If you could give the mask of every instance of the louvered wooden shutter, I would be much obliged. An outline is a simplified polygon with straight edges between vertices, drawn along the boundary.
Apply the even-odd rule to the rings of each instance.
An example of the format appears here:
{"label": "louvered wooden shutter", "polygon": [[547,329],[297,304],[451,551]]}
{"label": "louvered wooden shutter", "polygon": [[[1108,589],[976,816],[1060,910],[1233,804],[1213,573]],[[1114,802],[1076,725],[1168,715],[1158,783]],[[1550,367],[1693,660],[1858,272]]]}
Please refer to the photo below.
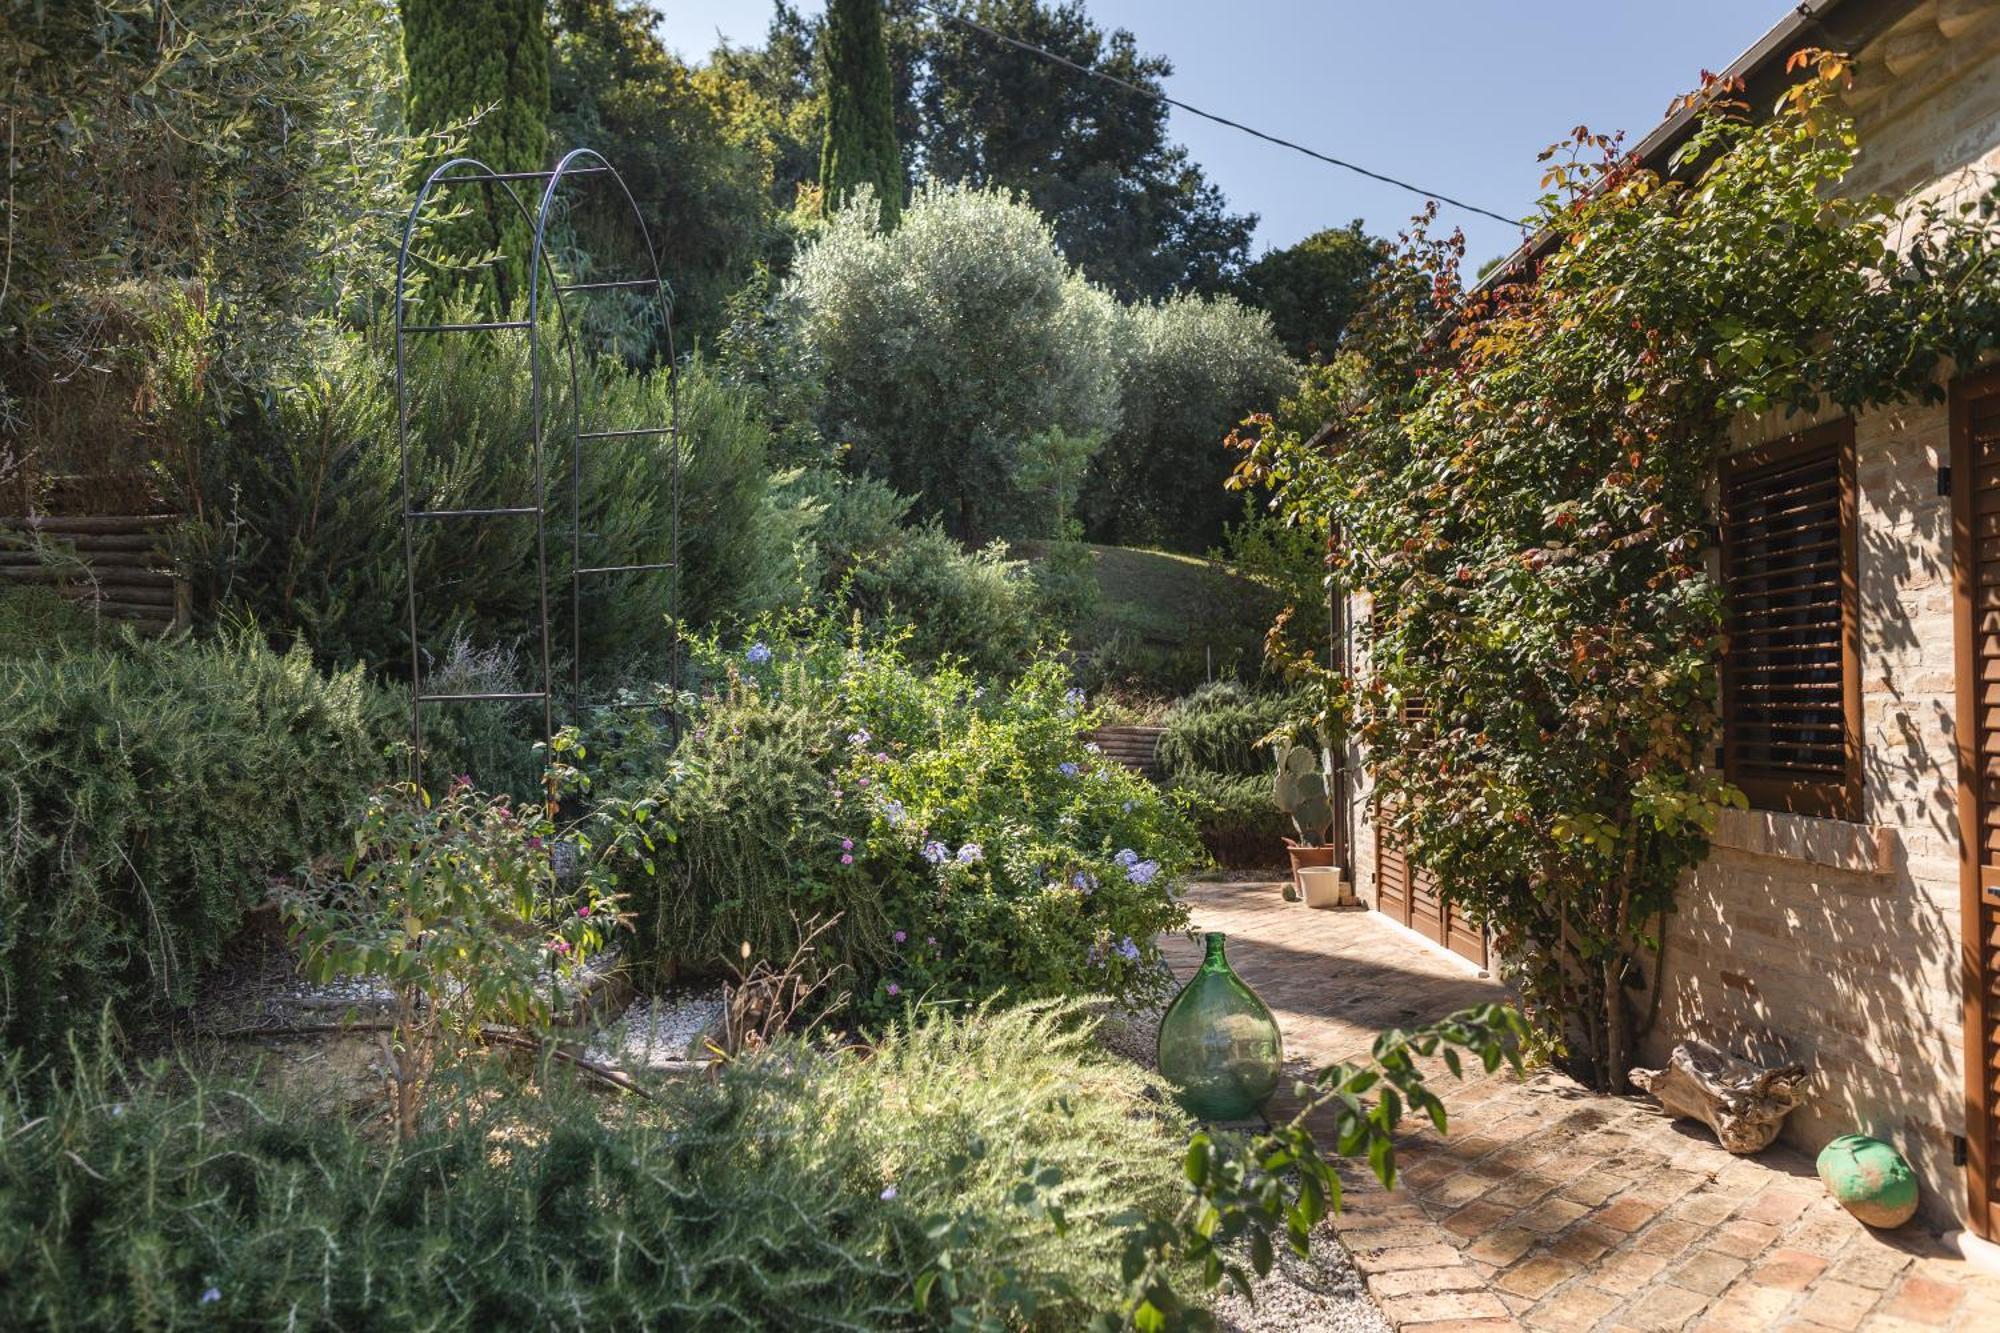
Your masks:
{"label": "louvered wooden shutter", "polygon": [[1966,1050],[1968,1219],[1972,1228],[1990,1239],[2000,1239],[2000,376],[1953,386],[1953,541],[1956,609],[1957,721],[1962,880],[1961,967]]}
{"label": "louvered wooden shutter", "polygon": [[1722,672],[1724,765],[1727,778],[1746,793],[1753,807],[1852,820],[1860,819],[1859,684],[1852,423],[1846,419],[1726,461],[1721,476],[1721,542],[1727,647]]}

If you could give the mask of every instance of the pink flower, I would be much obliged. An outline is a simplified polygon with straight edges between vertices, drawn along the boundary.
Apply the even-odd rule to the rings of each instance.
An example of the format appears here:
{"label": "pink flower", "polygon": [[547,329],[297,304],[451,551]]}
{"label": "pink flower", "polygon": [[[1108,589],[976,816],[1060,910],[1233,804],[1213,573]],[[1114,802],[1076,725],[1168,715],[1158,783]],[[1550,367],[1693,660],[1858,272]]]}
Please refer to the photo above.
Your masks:
{"label": "pink flower", "polygon": [[851,838],[843,838],[841,842],[841,846],[843,850],[851,851],[855,845]]}
{"label": "pink flower", "polygon": [[854,861],[854,856],[850,853],[843,853],[840,859],[843,865],[852,865]]}
{"label": "pink flower", "polygon": [[567,955],[570,951],[570,946],[567,940],[559,938],[554,940],[551,946],[554,952],[560,955]]}
{"label": "pink flower", "polygon": [[871,779],[868,776],[864,775],[858,778],[858,785],[863,788],[869,787]]}
{"label": "pink flower", "polygon": [[890,982],[887,987],[887,994],[892,997],[896,996],[900,994],[900,986],[894,982]]}
{"label": "pink flower", "polygon": [[591,908],[588,904],[579,907],[577,915],[580,917],[588,918],[591,914]]}
{"label": "pink flower", "polygon": [[892,937],[894,942],[899,945],[903,943],[907,940],[907,935],[905,931],[899,929],[894,932]]}

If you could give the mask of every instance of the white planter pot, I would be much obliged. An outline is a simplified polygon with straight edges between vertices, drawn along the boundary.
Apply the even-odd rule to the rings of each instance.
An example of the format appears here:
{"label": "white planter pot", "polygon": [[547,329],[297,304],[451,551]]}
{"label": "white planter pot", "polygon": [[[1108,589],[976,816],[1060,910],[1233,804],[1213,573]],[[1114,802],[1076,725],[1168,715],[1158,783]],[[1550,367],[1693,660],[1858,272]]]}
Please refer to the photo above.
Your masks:
{"label": "white planter pot", "polygon": [[1352,905],[1355,901],[1340,870],[1333,867],[1302,867],[1296,872],[1307,906],[1314,908],[1332,908]]}

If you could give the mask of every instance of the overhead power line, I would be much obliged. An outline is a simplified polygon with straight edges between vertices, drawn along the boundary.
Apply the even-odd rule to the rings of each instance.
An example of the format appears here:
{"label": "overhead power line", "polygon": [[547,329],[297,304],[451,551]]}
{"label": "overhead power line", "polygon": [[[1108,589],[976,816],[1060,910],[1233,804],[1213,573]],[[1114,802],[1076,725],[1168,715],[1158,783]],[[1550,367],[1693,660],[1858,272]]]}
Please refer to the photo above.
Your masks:
{"label": "overhead power line", "polygon": [[1078,73],[1108,82],[1135,94],[1179,109],[1188,113],[1317,160],[1428,199],[1518,228],[1521,220],[1350,162],[1180,101],[1157,90],[1077,62],[1052,51],[1017,38],[972,19],[918,0],[914,0],[915,7],[940,19],[960,25],[989,38],[1060,65]]}

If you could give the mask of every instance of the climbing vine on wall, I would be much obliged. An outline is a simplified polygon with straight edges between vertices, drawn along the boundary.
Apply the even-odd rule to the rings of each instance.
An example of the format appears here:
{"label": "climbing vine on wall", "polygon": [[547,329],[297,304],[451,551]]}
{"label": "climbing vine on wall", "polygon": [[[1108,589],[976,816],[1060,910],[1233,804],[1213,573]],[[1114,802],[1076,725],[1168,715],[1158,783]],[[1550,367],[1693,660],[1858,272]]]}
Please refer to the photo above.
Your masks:
{"label": "climbing vine on wall", "polygon": [[1364,381],[1321,436],[1283,421],[1249,422],[1235,485],[1271,487],[1274,507],[1302,522],[1332,522],[1335,577],[1372,599],[1365,673],[1343,697],[1378,784],[1383,821],[1439,874],[1447,894],[1489,922],[1548,1046],[1601,1088],[1620,1086],[1656,1004],[1660,930],[1683,874],[1703,856],[1717,813],[1741,799],[1712,767],[1722,623],[1712,564],[1709,489],[1729,419],[1741,413],[1810,413],[1940,397],[1948,363],[1972,364],[2000,333],[2000,274],[1991,237],[1994,197],[1902,211],[1890,200],[1836,194],[1859,149],[1841,102],[1845,61],[1814,52],[1793,59],[1799,78],[1768,116],[1753,115],[1735,87],[1712,80],[1690,98],[1695,128],[1664,170],[1645,169],[1616,140],[1580,130],[1552,150],[1533,227],[1550,241],[1531,263],[1482,290],[1459,281],[1460,242],[1431,236],[1424,217],[1403,240],[1348,337]]}

